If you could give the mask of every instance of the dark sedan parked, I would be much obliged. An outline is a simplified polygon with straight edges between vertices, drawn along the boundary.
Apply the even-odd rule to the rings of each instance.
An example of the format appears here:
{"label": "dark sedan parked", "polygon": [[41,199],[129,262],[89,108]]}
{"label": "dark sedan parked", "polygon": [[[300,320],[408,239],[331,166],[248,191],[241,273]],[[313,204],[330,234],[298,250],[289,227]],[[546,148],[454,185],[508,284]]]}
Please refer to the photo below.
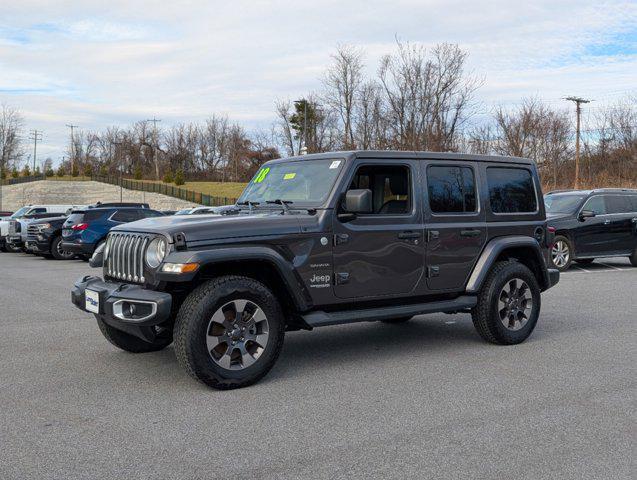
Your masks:
{"label": "dark sedan parked", "polygon": [[561,271],[567,270],[573,261],[582,264],[592,263],[596,258],[617,257],[629,257],[633,266],[637,266],[637,190],[623,189],[598,189],[594,190],[579,190],[552,192],[545,195],[548,226],[555,228],[555,240],[551,252],[551,261]]}

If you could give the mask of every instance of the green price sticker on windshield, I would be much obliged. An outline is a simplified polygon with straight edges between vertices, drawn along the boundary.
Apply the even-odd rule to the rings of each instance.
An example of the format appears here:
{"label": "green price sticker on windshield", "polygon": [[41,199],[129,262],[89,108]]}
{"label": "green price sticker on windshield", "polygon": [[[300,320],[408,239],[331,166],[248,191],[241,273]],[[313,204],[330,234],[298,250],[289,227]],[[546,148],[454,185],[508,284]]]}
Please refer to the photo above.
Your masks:
{"label": "green price sticker on windshield", "polygon": [[295,178],[296,174],[297,173],[286,173],[283,178],[285,179],[283,180],[290,180]]}
{"label": "green price sticker on windshield", "polygon": [[270,169],[271,168],[267,167],[263,169],[255,176],[254,183],[259,183],[263,182],[270,170]]}

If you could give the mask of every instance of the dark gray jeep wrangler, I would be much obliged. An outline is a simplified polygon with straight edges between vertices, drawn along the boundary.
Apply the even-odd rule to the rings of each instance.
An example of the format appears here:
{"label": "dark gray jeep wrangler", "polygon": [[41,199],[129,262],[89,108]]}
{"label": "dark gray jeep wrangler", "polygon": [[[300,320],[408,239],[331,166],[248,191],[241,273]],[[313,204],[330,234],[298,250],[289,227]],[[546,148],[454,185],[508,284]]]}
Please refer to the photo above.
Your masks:
{"label": "dark gray jeep wrangler", "polygon": [[541,292],[558,283],[559,271],[547,268],[551,234],[547,229],[541,189],[535,164],[528,159],[419,152],[360,151],[319,154],[271,161],[264,165],[246,188],[235,208],[222,215],[180,216],[146,219],[114,228],[91,262],[103,268],[103,278],[88,276],[75,283],[71,301],[81,309],[93,313],[104,336],[118,348],[136,353],[160,350],[173,342],[178,361],[192,377],[221,390],[245,386],[256,382],[270,370],[281,351],[285,331],[364,321],[405,322],[416,314],[470,312],[477,331],[485,340],[498,344],[516,344],[525,340],[535,327],[540,312]]}

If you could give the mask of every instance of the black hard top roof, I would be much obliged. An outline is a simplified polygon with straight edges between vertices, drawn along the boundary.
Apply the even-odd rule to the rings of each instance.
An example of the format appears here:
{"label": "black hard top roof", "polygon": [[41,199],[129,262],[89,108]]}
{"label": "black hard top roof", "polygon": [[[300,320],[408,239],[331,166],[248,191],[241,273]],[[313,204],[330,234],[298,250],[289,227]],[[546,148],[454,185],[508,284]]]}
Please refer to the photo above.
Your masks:
{"label": "black hard top roof", "polygon": [[531,165],[535,163],[532,159],[517,157],[489,155],[478,155],[447,152],[407,151],[385,150],[358,150],[356,151],[338,151],[310,154],[273,160],[272,163],[276,163],[291,160],[305,160],[328,159],[343,158],[350,160],[357,158],[382,159],[405,159],[428,160],[471,161],[505,163]]}

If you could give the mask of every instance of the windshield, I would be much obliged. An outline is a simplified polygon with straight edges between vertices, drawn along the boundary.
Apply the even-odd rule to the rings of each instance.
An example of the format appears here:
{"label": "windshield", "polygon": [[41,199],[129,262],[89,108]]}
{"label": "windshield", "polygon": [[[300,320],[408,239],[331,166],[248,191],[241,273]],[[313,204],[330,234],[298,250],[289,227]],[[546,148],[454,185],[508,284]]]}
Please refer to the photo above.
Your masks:
{"label": "windshield", "polygon": [[178,211],[173,215],[188,215],[191,211],[193,209],[189,208],[185,208],[187,209],[183,209]]}
{"label": "windshield", "polygon": [[546,212],[556,214],[557,213],[570,214],[574,213],[579,206],[584,197],[583,195],[573,194],[564,194],[560,195],[547,195],[545,199]]}
{"label": "windshield", "polygon": [[22,207],[22,208],[15,212],[10,218],[19,218],[25,214],[31,207]]}
{"label": "windshield", "polygon": [[239,199],[237,203],[248,202],[255,202],[261,204],[269,201],[280,200],[287,202],[315,205],[319,205],[325,202],[344,163],[344,160],[322,159],[320,160],[306,160],[269,164],[264,165],[256,174],[248,185]]}

